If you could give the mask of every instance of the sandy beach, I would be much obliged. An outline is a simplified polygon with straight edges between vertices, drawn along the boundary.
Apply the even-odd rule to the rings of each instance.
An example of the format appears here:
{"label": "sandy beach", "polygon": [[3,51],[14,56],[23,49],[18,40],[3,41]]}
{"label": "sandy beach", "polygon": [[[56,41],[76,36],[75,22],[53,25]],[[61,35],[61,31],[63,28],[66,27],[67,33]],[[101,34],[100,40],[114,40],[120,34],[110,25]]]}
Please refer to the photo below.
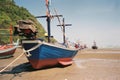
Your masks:
{"label": "sandy beach", "polygon": [[[4,71],[0,74],[0,80],[120,80],[120,49],[99,49],[95,50],[89,49],[83,49],[85,50],[80,50],[76,56],[75,56],[73,60],[73,64],[69,66],[64,67],[58,66],[53,67],[49,68],[46,68],[38,70],[33,69],[24,55],[14,63],[11,65]],[[18,48],[15,53],[14,55],[15,56],[8,59],[0,59],[0,70],[1,70],[14,60],[17,57],[23,53],[23,51],[19,48]]]}

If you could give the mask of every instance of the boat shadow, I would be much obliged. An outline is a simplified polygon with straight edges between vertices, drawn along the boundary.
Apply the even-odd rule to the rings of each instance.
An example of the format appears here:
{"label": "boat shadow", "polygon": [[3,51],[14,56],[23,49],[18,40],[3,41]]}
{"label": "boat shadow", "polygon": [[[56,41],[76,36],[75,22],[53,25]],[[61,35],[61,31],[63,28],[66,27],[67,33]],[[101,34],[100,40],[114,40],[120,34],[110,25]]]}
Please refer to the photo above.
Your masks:
{"label": "boat shadow", "polygon": [[4,71],[0,73],[0,74],[4,75],[2,74],[16,74],[24,72],[27,72],[34,71],[34,70],[30,64],[28,63],[24,63],[22,64],[21,64],[12,68],[8,68],[7,71]]}
{"label": "boat shadow", "polygon": [[69,66],[71,65],[63,66],[59,64],[55,66],[48,66],[40,69],[36,69],[32,68],[31,64],[28,62],[26,63],[24,63],[14,67],[10,70],[4,71],[0,73],[0,75],[9,74],[15,74],[13,75],[25,72],[31,72],[39,70],[47,70],[53,68],[64,68],[68,66]]}

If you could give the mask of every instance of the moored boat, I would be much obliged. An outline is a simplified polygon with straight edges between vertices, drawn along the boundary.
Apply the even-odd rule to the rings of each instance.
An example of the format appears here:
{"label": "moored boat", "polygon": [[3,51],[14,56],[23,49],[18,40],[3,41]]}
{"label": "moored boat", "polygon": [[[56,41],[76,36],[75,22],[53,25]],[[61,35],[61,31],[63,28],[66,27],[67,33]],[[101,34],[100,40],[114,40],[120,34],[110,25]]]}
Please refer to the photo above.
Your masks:
{"label": "moored boat", "polygon": [[38,69],[50,66],[54,66],[59,64],[64,66],[71,65],[73,61],[72,60],[77,53],[79,51],[76,49],[71,49],[59,46],[54,45],[49,43],[42,42],[39,40],[22,40],[22,45],[25,50],[26,54],[27,57],[33,68]]}
{"label": "moored boat", "polygon": [[15,45],[13,44],[8,45],[10,44],[7,45],[1,45],[0,48],[0,59],[12,57],[15,51],[18,46],[19,39]]}
{"label": "moored boat", "polygon": [[[78,51],[78,49],[73,49],[65,47],[63,47],[56,45],[52,44],[51,41],[50,37],[51,37],[50,27],[51,17],[55,17],[59,18],[60,15],[54,15],[54,16],[50,14],[49,4],[49,0],[46,0],[46,6],[47,10],[46,11],[47,15],[45,16],[38,16],[35,18],[46,18],[47,20],[48,36],[47,35],[48,41],[47,39],[48,43],[46,42],[45,42],[38,40],[37,39],[36,35],[38,32],[35,26],[31,20],[21,20],[17,22],[19,24],[17,25],[16,25],[14,33],[15,34],[17,35],[26,37],[26,40],[22,40],[21,43],[23,47],[25,54],[27,58],[31,64],[33,68],[38,69],[46,67],[49,67],[54,66],[60,64],[64,66],[71,65],[73,61],[72,60],[77,53]],[[63,33],[65,38],[65,31]],[[66,43],[65,41],[64,44]]]}

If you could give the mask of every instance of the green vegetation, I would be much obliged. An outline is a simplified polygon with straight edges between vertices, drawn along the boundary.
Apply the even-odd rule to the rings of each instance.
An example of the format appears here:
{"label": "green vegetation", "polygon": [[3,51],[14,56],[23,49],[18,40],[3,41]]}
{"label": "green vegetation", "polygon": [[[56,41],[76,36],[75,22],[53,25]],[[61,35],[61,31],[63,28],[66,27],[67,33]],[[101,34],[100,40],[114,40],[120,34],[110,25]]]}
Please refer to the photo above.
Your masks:
{"label": "green vegetation", "polygon": [[[35,17],[31,14],[29,12],[26,8],[17,6],[14,1],[15,0],[0,0],[0,29],[9,29],[12,24],[12,27],[17,24],[15,23],[19,20],[28,20],[28,19],[33,21],[38,30],[38,34],[37,37],[39,37],[40,39],[40,37],[44,39],[45,41],[46,39],[44,36],[45,31],[41,24],[37,21]],[[5,34],[9,34],[9,31],[1,30],[0,31],[0,43],[4,43],[2,42],[6,43],[10,42],[8,37],[10,37],[5,35]],[[19,37],[14,37],[14,41],[15,40]]]}

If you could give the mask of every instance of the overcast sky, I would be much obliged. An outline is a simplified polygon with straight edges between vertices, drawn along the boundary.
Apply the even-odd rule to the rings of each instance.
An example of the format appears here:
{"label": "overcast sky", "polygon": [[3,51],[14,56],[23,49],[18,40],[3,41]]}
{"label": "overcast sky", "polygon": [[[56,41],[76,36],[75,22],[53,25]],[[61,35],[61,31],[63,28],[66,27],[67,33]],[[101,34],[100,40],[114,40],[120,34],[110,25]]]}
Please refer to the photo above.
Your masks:
{"label": "overcast sky", "polygon": [[[80,42],[89,45],[87,46],[91,46],[92,45],[94,40],[95,40],[98,46],[101,47],[120,47],[120,8],[120,0],[50,0],[50,6],[51,14],[55,15],[54,8],[57,10],[57,13],[63,15],[63,16],[65,19],[65,23],[68,24],[72,24],[72,26],[66,26],[66,36],[69,40],[70,41],[75,42],[79,40]],[[16,4],[20,6],[22,6],[28,9],[30,13],[34,15],[35,16],[42,16],[46,14],[46,11],[45,0],[15,0]],[[62,33],[61,29],[62,28],[55,26],[59,24],[56,17],[51,21],[51,35],[52,35],[60,42],[64,41],[63,40],[62,37]],[[42,24],[45,29],[47,28],[46,21],[46,19],[41,19],[43,18],[37,20]]]}

